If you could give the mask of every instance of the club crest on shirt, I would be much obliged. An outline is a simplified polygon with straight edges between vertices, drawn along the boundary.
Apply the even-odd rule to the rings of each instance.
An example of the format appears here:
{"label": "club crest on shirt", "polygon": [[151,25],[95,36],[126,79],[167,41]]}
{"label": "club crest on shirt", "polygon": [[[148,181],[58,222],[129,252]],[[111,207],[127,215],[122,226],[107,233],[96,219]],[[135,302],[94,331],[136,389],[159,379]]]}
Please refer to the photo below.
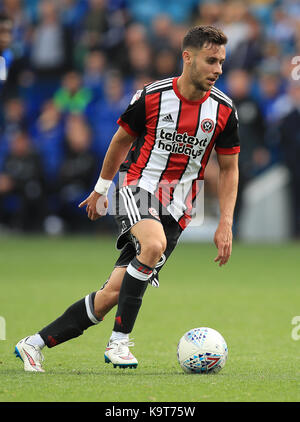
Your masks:
{"label": "club crest on shirt", "polygon": [[206,133],[210,133],[214,128],[214,123],[211,119],[207,118],[205,119],[203,119],[201,123],[201,127],[202,131]]}

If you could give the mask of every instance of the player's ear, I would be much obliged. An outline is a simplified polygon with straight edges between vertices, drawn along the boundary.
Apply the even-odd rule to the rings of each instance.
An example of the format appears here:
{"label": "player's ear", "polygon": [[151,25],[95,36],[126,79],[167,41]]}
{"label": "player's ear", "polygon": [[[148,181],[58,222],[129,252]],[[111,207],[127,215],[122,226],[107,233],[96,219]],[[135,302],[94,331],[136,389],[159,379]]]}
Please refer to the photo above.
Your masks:
{"label": "player's ear", "polygon": [[186,64],[190,65],[192,61],[192,51],[188,49],[187,49],[182,52],[182,56],[184,64]]}

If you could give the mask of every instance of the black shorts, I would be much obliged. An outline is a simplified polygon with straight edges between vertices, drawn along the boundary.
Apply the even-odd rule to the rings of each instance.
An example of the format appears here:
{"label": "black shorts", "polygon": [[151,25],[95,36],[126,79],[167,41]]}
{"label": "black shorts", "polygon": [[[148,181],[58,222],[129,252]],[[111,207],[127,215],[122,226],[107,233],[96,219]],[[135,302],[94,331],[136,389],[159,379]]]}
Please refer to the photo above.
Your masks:
{"label": "black shorts", "polygon": [[115,264],[115,267],[126,267],[136,255],[140,254],[140,246],[138,240],[131,234],[130,230],[135,224],[143,219],[153,219],[160,222],[163,227],[167,241],[166,250],[157,264],[149,283],[153,285],[159,285],[158,280],[158,273],[174,249],[182,232],[182,228],[167,210],[163,206],[155,196],[143,189],[135,186],[127,186],[116,189],[114,196],[115,211],[114,216],[118,226],[119,233],[116,244],[117,248],[122,250],[118,259]]}

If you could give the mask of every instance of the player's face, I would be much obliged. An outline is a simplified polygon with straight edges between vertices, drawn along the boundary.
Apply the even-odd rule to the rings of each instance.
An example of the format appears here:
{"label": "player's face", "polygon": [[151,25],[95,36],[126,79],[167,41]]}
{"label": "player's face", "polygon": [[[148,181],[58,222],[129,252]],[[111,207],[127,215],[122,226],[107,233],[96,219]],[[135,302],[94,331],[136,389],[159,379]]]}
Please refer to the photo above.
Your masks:
{"label": "player's face", "polygon": [[12,39],[12,28],[13,26],[11,21],[9,20],[5,21],[0,22],[0,51],[2,51],[6,49],[10,44]]}
{"label": "player's face", "polygon": [[202,91],[207,91],[212,88],[216,81],[222,73],[222,65],[225,60],[225,46],[223,45],[210,44],[204,46],[200,49],[194,49],[190,50],[189,72],[190,80],[196,89]]}

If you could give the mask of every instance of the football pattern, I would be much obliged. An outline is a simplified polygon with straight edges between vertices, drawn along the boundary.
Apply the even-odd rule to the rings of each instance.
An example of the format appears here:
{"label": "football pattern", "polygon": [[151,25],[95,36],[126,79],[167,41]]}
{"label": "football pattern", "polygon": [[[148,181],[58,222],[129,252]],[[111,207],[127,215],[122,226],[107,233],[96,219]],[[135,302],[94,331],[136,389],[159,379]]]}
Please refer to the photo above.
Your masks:
{"label": "football pattern", "polygon": [[206,373],[210,372],[217,373],[224,367],[228,356],[228,350],[226,342],[220,333],[212,328],[204,327],[191,329],[183,335],[178,344],[177,351],[177,356],[179,364],[185,372],[194,373]]}

